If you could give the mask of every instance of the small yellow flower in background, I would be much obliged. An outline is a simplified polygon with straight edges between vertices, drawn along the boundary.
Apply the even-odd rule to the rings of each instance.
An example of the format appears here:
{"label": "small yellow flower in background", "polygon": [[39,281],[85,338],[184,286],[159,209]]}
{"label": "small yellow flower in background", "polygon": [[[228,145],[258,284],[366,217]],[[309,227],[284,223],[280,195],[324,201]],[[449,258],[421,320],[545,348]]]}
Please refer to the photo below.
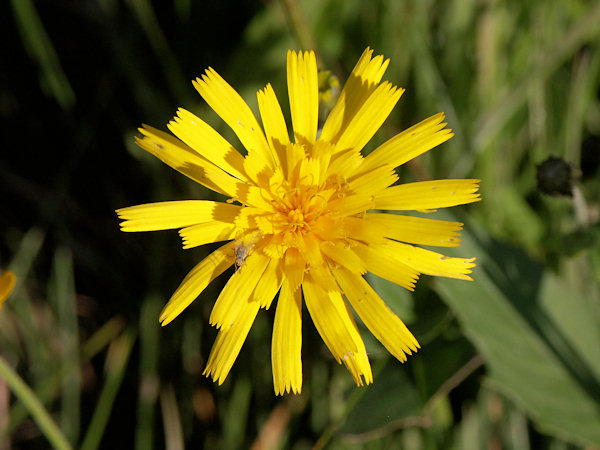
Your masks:
{"label": "small yellow flower in background", "polygon": [[14,288],[16,281],[16,276],[12,271],[8,270],[0,275],[0,310],[2,309],[3,303],[7,300],[11,293]]}
{"label": "small yellow flower in background", "polygon": [[220,241],[229,241],[192,268],[159,316],[163,326],[175,319],[216,277],[234,265],[235,270],[215,302],[209,323],[220,329],[203,373],[222,384],[229,372],[260,308],[269,308],[278,292],[272,339],[272,364],[275,393],[302,391],[301,342],[302,297],[317,330],[338,362],[344,363],[358,385],[372,383],[372,373],[366,351],[349,305],[373,334],[400,362],[420,347],[417,340],[364,279],[366,271],[412,290],[420,273],[468,280],[474,259],[448,257],[409,244],[458,247],[460,223],[378,212],[416,210],[421,212],[479,201],[477,180],[437,180],[394,185],[398,178],[394,168],[450,139],[454,134],[445,125],[442,112],[400,133],[364,157],[360,152],[394,108],[403,91],[388,82],[380,82],[390,61],[366,49],[354,69],[319,134],[318,127],[319,88],[315,53],[287,53],[287,78],[294,139],[289,136],[282,110],[270,83],[257,94],[263,128],[240,95],[211,68],[192,83],[207,103],[233,129],[248,153],[244,157],[216,131],[192,113],[180,108],[168,127],[175,137],[148,126],[141,127],[138,145],[193,180],[228,197],[227,202],[191,200],[145,204],[117,210],[123,232],[180,229],[184,249]]}

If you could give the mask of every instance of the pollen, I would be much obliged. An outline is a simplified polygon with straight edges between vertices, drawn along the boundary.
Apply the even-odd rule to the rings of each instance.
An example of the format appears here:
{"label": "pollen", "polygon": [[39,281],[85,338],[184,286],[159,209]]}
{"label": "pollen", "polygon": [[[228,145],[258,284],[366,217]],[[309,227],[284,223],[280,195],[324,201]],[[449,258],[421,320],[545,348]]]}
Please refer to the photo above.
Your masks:
{"label": "pollen", "polygon": [[[296,247],[297,239],[291,239],[291,236],[313,234],[323,228],[323,220],[335,213],[328,208],[328,201],[322,194],[326,188],[324,182],[322,186],[317,186],[310,184],[312,177],[308,177],[298,181],[294,187],[282,186],[274,191],[279,194],[273,202],[275,211],[270,220],[274,227],[274,234],[282,234],[287,237],[282,240],[289,246]],[[321,236],[316,238],[321,240]]]}
{"label": "pollen", "polygon": [[290,225],[290,226],[295,227],[302,228],[306,224],[304,221],[304,216],[301,210],[299,209],[293,209],[288,212],[288,217]]}

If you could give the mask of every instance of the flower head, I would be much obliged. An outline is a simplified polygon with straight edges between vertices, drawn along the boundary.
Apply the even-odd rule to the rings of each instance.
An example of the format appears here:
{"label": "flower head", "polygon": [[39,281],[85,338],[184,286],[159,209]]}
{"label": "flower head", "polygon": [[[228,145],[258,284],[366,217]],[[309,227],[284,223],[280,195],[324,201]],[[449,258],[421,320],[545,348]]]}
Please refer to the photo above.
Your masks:
{"label": "flower head", "polygon": [[232,266],[236,268],[218,297],[211,312],[210,324],[220,329],[203,373],[221,383],[226,378],[260,308],[269,308],[278,293],[272,340],[272,362],[275,393],[300,392],[302,384],[301,353],[302,298],[320,335],[338,362],[345,364],[358,385],[372,383],[372,373],[365,348],[349,305],[374,335],[400,362],[420,347],[417,340],[364,279],[367,271],[412,290],[420,273],[469,280],[473,259],[451,258],[410,244],[456,247],[461,224],[377,211],[425,211],[478,201],[478,180],[443,180],[397,184],[395,168],[453,137],[440,112],[394,137],[364,157],[361,151],[390,113],[404,91],[387,82],[380,83],[389,62],[367,48],[354,69],[319,134],[318,127],[319,88],[315,53],[287,53],[287,81],[293,128],[293,140],[271,84],[257,93],[263,128],[242,98],[211,67],[193,85],[213,110],[231,127],[247,151],[245,157],[200,118],[181,108],[167,127],[176,137],[144,125],[138,145],[188,177],[228,198],[226,202],[191,200],[145,204],[117,210],[123,231],[147,231],[179,228],[185,249],[213,242],[228,241],[191,270],[162,311],[159,319],[164,326],[173,320],[219,275]]}

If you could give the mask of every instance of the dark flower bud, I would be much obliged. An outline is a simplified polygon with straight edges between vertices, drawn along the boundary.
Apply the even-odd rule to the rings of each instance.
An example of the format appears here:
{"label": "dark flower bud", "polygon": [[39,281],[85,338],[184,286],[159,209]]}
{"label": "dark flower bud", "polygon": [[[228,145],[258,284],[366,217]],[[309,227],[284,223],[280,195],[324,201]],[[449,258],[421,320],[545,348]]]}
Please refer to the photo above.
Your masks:
{"label": "dark flower bud", "polygon": [[545,194],[556,196],[561,195],[572,196],[573,174],[573,170],[570,164],[563,159],[558,157],[550,157],[537,166],[537,177],[538,189]]}

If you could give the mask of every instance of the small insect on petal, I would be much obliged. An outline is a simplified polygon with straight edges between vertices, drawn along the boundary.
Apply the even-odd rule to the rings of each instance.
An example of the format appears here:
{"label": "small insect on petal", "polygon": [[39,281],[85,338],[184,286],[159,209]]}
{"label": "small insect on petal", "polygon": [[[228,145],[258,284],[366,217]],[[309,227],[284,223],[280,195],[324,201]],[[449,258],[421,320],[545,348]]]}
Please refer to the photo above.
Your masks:
{"label": "small insect on petal", "polygon": [[244,264],[245,260],[248,256],[255,244],[253,244],[246,246],[243,242],[235,246],[234,251],[236,258],[235,263],[235,267],[236,271]]}

